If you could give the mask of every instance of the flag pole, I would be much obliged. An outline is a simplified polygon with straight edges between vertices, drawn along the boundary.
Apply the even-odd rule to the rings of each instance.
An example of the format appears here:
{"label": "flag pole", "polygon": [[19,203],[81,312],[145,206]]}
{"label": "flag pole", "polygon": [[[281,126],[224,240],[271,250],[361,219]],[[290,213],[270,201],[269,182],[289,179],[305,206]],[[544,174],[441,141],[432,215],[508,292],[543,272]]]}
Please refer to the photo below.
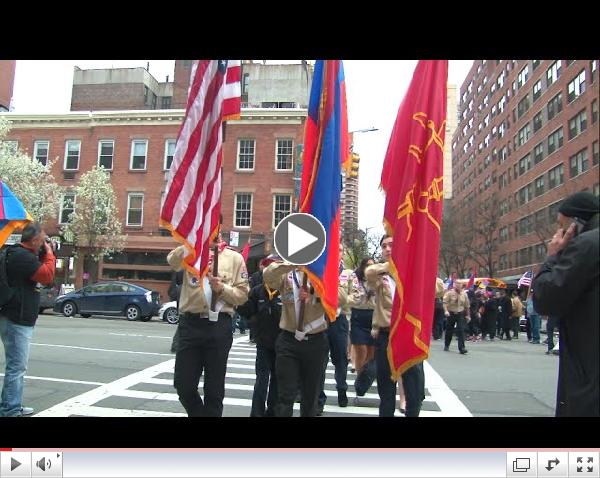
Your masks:
{"label": "flag pole", "polygon": [[[304,318],[305,306],[305,302],[303,299],[300,304],[299,316],[298,321],[297,330],[299,331],[303,331],[304,327]],[[308,276],[306,272],[307,271],[303,271],[303,275],[302,286],[301,290],[306,291],[307,291],[307,284]]]}

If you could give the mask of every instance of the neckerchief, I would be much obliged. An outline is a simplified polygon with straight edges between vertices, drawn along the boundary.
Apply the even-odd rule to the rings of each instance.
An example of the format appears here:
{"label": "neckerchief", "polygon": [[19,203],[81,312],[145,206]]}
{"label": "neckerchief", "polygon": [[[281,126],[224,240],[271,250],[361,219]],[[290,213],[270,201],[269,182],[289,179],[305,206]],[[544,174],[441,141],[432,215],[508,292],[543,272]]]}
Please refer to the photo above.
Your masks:
{"label": "neckerchief", "polygon": [[265,290],[266,290],[270,301],[277,295],[279,291],[276,289],[271,290],[267,284],[266,283],[264,284]]}

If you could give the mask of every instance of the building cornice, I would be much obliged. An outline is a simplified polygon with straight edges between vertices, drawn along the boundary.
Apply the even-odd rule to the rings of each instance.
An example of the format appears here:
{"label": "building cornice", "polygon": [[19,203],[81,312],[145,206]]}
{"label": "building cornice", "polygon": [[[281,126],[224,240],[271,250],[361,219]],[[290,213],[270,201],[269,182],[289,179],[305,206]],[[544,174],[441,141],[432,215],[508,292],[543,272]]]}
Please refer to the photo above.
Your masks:
{"label": "building cornice", "polygon": [[[0,113],[0,117],[4,117],[12,122],[14,128],[86,128],[100,126],[147,125],[180,125],[183,120],[185,111],[181,109],[169,109],[167,110],[135,110],[113,111],[78,111],[59,114],[19,114],[10,112]],[[241,124],[301,124],[307,116],[307,109],[243,108],[241,115],[241,119],[229,121],[230,125]]]}

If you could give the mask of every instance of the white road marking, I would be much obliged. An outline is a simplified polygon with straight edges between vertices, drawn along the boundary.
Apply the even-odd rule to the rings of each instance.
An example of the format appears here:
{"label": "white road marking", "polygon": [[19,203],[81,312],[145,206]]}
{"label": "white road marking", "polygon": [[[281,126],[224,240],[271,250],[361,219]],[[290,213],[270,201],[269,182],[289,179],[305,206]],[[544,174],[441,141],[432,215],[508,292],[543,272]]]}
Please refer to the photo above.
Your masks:
{"label": "white road marking", "polygon": [[[53,382],[70,383],[88,385],[94,385],[99,386],[106,384],[102,382],[82,381],[69,379],[64,379],[48,377],[28,376],[27,375],[23,378],[33,380],[49,381]],[[3,372],[0,376],[4,376]]]}
{"label": "white road marking", "polygon": [[146,352],[136,351],[123,350],[109,349],[86,347],[67,345],[53,344],[33,343],[32,341],[31,345],[49,347],[74,349],[92,351],[119,353],[134,354],[147,355],[160,356],[173,357],[173,354],[169,353]]}
{"label": "white road marking", "polygon": [[432,397],[444,414],[444,416],[455,417],[473,417],[467,408],[454,393],[441,377],[426,360],[424,363],[425,378],[426,376],[425,385]]}

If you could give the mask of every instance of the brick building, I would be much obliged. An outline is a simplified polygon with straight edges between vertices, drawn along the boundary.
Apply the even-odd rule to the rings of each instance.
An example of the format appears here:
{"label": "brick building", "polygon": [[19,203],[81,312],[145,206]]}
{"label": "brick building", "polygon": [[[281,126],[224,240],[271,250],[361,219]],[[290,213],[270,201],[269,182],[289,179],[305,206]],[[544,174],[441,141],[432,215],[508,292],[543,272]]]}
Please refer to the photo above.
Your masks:
{"label": "brick building", "polygon": [[16,66],[16,60],[0,60],[0,111],[9,111],[13,92],[14,81]]}
{"label": "brick building", "polygon": [[599,194],[598,60],[476,60],[460,90],[459,123],[452,140],[453,205],[458,213],[468,214],[469,204],[486,204],[488,208],[498,208],[499,224],[495,234],[494,269],[496,275],[510,280],[535,267],[546,258],[546,245],[556,228],[556,215],[559,202],[570,194],[584,189]]}

